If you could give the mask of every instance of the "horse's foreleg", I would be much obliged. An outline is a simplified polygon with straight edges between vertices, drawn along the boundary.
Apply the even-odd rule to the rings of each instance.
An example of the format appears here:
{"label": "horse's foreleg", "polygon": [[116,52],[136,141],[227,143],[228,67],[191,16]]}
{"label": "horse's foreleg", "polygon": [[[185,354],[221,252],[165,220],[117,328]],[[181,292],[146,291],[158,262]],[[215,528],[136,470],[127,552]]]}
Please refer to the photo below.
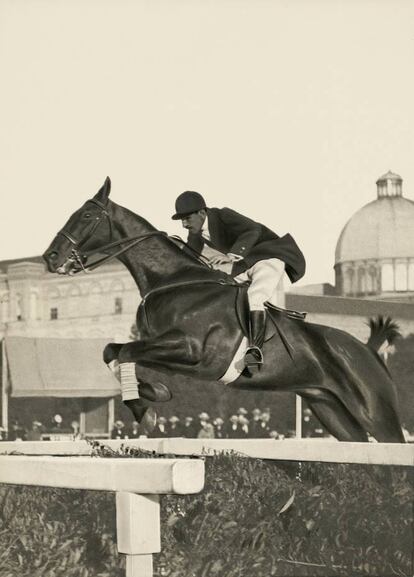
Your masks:
{"label": "horse's foreleg", "polygon": [[151,367],[182,365],[189,366],[197,363],[202,355],[197,353],[202,349],[188,338],[170,334],[160,338],[134,341],[123,345],[113,344],[106,346],[104,353],[104,360],[113,371],[121,384],[122,401],[131,411],[138,422],[142,425],[143,431],[147,434],[154,428],[156,420],[155,412],[148,407],[147,400],[159,402],[171,400],[171,394],[168,388],[162,383],[145,383],[138,376],[139,368],[144,366]]}
{"label": "horse's foreleg", "polygon": [[196,339],[176,333],[172,333],[152,339],[140,340],[131,342],[123,345],[118,354],[118,359],[119,363],[136,362],[150,368],[156,368],[157,366],[188,365],[194,365],[200,362],[202,355],[202,346]]}

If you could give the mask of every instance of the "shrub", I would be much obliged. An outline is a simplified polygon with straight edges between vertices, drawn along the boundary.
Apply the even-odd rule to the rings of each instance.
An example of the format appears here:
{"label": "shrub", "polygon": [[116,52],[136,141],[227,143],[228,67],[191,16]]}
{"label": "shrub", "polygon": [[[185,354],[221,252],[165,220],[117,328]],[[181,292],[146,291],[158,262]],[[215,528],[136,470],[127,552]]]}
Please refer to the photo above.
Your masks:
{"label": "shrub", "polygon": [[[162,553],[154,556],[154,570],[157,577],[219,577],[324,576],[369,577],[413,574],[411,562],[412,506],[413,491],[409,468],[312,463],[296,464],[245,458],[232,453],[206,458],[206,485],[202,494],[186,496],[168,495],[161,498]],[[1,523],[0,528],[0,577],[116,577],[124,574],[123,558],[116,553],[114,496],[107,493],[22,487],[4,486],[0,488]],[[133,449],[122,449],[117,452],[97,446],[96,455],[141,458],[160,457],[155,454]]]}

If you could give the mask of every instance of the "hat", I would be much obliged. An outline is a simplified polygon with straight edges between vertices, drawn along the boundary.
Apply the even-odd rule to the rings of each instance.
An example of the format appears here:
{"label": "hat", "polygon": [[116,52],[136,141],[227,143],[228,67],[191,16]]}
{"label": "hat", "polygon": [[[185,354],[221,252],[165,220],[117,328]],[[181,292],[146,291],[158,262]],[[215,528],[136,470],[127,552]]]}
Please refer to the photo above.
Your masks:
{"label": "hat", "polygon": [[248,412],[244,407],[240,407],[237,412],[238,412],[238,414],[246,415]]}
{"label": "hat", "polygon": [[221,417],[217,417],[214,421],[214,424],[219,425],[224,423],[223,419]]}
{"label": "hat", "polygon": [[125,426],[123,422],[124,421],[118,420],[113,424],[118,428],[121,428]]}
{"label": "hat", "polygon": [[203,412],[198,415],[198,416],[200,420],[208,420],[210,418],[208,414],[205,412]]}
{"label": "hat", "polygon": [[229,419],[232,423],[237,423],[238,421],[238,416],[236,415],[231,415]]}
{"label": "hat", "polygon": [[185,419],[186,422],[191,422],[193,421],[193,417],[189,416],[186,416]]}
{"label": "hat", "polygon": [[60,414],[56,414],[53,418],[53,420],[57,423],[62,423],[62,416]]}
{"label": "hat", "polygon": [[202,195],[194,191],[185,191],[177,197],[175,204],[175,208],[176,212],[172,217],[173,220],[177,220],[181,219],[190,214],[202,209],[207,209],[204,199]]}
{"label": "hat", "polygon": [[252,414],[256,415],[260,415],[261,414],[261,410],[259,408],[255,408],[252,410]]}
{"label": "hat", "polygon": [[158,422],[162,424],[162,423],[166,423],[167,421],[167,419],[165,417],[161,416],[158,418]]}
{"label": "hat", "polygon": [[170,417],[169,420],[172,423],[180,422],[179,421],[180,419],[176,416],[174,415]]}

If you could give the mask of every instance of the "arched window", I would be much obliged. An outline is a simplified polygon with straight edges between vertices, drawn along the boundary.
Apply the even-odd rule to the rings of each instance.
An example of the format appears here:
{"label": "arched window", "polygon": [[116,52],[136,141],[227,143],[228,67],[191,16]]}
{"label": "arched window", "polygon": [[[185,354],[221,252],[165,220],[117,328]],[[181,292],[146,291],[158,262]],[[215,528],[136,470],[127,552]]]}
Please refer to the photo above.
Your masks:
{"label": "arched window", "polygon": [[22,296],[20,293],[16,293],[14,298],[15,304],[15,318],[18,322],[23,320],[23,301]]}
{"label": "arched window", "polygon": [[82,316],[82,298],[80,289],[77,284],[73,284],[71,287],[67,297],[68,311],[69,316],[73,318],[76,317]]}
{"label": "arched window", "polygon": [[367,292],[366,283],[366,273],[365,268],[361,267],[358,270],[358,278],[357,282],[358,284],[357,293],[360,294],[364,294]]}
{"label": "arched window", "polygon": [[97,283],[91,286],[89,304],[90,302],[90,310],[88,311],[90,315],[99,315],[102,311],[102,290],[101,285]]}
{"label": "arched window", "polygon": [[381,268],[381,292],[387,292],[394,291],[394,271],[392,263],[384,263]]}
{"label": "arched window", "polygon": [[60,306],[61,302],[60,295],[61,297],[59,290],[56,288],[49,288],[47,295],[48,309],[47,318],[50,320],[57,320],[61,315]]}
{"label": "arched window", "polygon": [[37,292],[35,291],[31,291],[30,296],[30,318],[34,320],[37,320],[38,316],[38,299],[39,297]]}
{"label": "arched window", "polygon": [[1,321],[6,324],[9,320],[9,296],[8,294],[4,294],[1,298]]}
{"label": "arched window", "polygon": [[407,263],[405,262],[403,263],[397,263],[395,273],[395,291],[407,291],[408,285],[408,270]]}
{"label": "arched window", "polygon": [[414,291],[414,262],[410,262],[408,268],[408,290],[413,291]]}
{"label": "arched window", "polygon": [[354,293],[353,288],[354,270],[351,268],[347,268],[349,269],[344,269],[344,294],[346,295],[350,295]]}

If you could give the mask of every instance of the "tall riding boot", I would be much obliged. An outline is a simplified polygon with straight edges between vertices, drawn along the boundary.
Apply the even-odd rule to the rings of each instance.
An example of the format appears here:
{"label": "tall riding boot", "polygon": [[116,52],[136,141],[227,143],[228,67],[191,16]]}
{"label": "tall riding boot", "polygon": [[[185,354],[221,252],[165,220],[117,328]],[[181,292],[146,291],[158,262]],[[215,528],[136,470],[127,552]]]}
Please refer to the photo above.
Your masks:
{"label": "tall riding boot", "polygon": [[262,365],[263,361],[262,347],[264,342],[265,334],[266,315],[265,311],[259,310],[250,310],[249,337],[249,345],[245,354],[245,362],[247,367]]}

